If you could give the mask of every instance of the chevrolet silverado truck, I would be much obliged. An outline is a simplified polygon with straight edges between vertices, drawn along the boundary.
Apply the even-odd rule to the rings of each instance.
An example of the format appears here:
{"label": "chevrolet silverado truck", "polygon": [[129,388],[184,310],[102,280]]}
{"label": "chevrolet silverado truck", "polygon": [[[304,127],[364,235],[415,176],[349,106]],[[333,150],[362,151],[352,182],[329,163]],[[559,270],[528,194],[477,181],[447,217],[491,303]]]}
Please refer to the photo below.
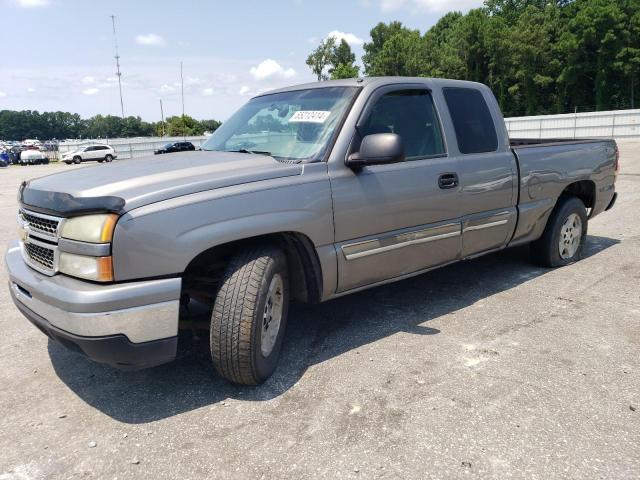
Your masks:
{"label": "chevrolet silverado truck", "polygon": [[19,188],[19,239],[9,245],[6,257],[11,295],[19,311],[48,336],[98,362],[129,370],[170,362],[176,355],[179,327],[189,328],[190,305],[207,306],[211,358],[219,375],[235,383],[253,385],[266,380],[276,367],[283,340],[290,301],[321,302],[516,245],[529,244],[533,262],[546,267],[560,267],[581,259],[589,219],[613,207],[619,155],[614,140],[510,140],[499,107],[488,86],[456,80],[393,77],[329,81],[280,89],[252,98],[204,143],[201,151],[153,156],[101,167],[76,169],[25,182]]}

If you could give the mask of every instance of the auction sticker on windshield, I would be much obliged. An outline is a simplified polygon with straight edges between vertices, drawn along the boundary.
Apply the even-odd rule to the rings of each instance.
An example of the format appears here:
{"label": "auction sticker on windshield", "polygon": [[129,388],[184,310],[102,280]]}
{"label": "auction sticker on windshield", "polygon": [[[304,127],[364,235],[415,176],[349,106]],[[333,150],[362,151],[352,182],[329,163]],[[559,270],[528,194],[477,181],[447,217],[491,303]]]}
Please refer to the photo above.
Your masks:
{"label": "auction sticker on windshield", "polygon": [[315,123],[324,123],[329,116],[331,112],[329,111],[308,111],[300,110],[295,112],[289,120],[290,123],[300,122]]}

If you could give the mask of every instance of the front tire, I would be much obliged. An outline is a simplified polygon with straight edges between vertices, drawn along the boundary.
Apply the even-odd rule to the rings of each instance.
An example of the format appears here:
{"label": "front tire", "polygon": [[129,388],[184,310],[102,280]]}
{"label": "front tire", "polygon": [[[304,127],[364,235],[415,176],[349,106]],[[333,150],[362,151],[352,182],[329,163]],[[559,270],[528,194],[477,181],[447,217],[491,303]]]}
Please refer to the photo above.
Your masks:
{"label": "front tire", "polygon": [[82,161],[81,157],[77,156],[73,158],[73,163],[78,164],[80,164]]}
{"label": "front tire", "polygon": [[542,236],[530,245],[530,249],[532,261],[538,265],[545,267],[560,267],[576,262],[582,258],[587,231],[588,221],[585,205],[579,198],[562,196],[559,200],[548,221]]}
{"label": "front tire", "polygon": [[282,344],[287,318],[289,298],[289,288],[286,256],[278,247],[267,245],[257,245],[237,253],[231,259],[223,276],[213,309],[211,321],[210,343],[212,360],[217,372],[223,377],[235,383],[245,385],[256,385],[261,383],[271,375],[276,368]]}
{"label": "front tire", "polygon": [[104,159],[107,162],[112,162],[113,158],[113,156],[109,154],[107,154]]}

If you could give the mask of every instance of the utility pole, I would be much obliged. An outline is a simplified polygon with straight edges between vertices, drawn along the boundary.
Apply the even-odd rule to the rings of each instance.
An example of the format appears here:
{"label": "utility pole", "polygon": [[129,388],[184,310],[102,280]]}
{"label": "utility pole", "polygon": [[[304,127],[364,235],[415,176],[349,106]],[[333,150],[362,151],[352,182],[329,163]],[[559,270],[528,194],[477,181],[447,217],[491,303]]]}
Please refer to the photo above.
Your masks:
{"label": "utility pole", "polygon": [[163,108],[163,104],[162,99],[159,99],[161,115],[162,134],[162,137],[166,136],[165,135],[165,126]]}
{"label": "utility pole", "polygon": [[121,115],[123,119],[125,118],[124,111],[122,91],[121,78],[121,74],[119,60],[120,57],[118,51],[118,46],[116,33],[115,16],[111,15],[114,43],[115,53],[114,57],[116,61],[116,73],[118,81],[120,99],[121,107]]}
{"label": "utility pole", "polygon": [[182,112],[183,134],[183,139],[186,140],[186,134],[185,113],[184,92],[183,68],[183,63],[181,60],[180,65],[180,70],[181,86],[182,108]]}

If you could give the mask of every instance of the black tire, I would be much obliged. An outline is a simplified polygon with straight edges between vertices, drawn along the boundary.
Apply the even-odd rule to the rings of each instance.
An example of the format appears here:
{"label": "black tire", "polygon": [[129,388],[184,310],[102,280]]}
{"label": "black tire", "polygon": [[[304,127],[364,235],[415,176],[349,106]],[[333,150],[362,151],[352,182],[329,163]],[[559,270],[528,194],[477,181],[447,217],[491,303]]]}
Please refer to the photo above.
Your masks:
{"label": "black tire", "polygon": [[73,159],[73,163],[78,164],[79,164],[83,161],[82,160],[80,156],[75,156]]}
{"label": "black tire", "polygon": [[[242,250],[232,257],[222,278],[213,309],[211,321],[210,344],[212,360],[217,372],[226,379],[237,384],[248,385],[258,385],[270,376],[276,368],[285,330],[288,310],[289,290],[286,255],[278,247],[267,245],[256,245]],[[271,335],[273,348],[265,356],[262,350],[262,334],[265,317],[270,317],[271,311],[267,302],[272,282],[277,283],[276,275],[281,280],[282,290],[280,299],[282,311],[276,336]],[[267,330],[270,325],[267,320]]]}
{"label": "black tire", "polygon": [[[583,253],[588,224],[587,212],[584,204],[579,198],[571,196],[561,196],[551,214],[542,236],[537,240],[531,243],[530,248],[531,258],[534,263],[540,266],[553,268],[567,265],[575,262],[581,259]],[[566,251],[563,252],[565,256],[561,256],[560,241],[563,226],[573,214],[577,215],[580,219],[581,223],[581,229],[579,237],[579,244],[573,255],[568,255]]]}
{"label": "black tire", "polygon": [[65,161],[63,162],[67,165],[71,165],[72,163],[72,161]]}
{"label": "black tire", "polygon": [[113,158],[113,156],[109,154],[107,154],[104,159],[107,162],[112,162]]}

